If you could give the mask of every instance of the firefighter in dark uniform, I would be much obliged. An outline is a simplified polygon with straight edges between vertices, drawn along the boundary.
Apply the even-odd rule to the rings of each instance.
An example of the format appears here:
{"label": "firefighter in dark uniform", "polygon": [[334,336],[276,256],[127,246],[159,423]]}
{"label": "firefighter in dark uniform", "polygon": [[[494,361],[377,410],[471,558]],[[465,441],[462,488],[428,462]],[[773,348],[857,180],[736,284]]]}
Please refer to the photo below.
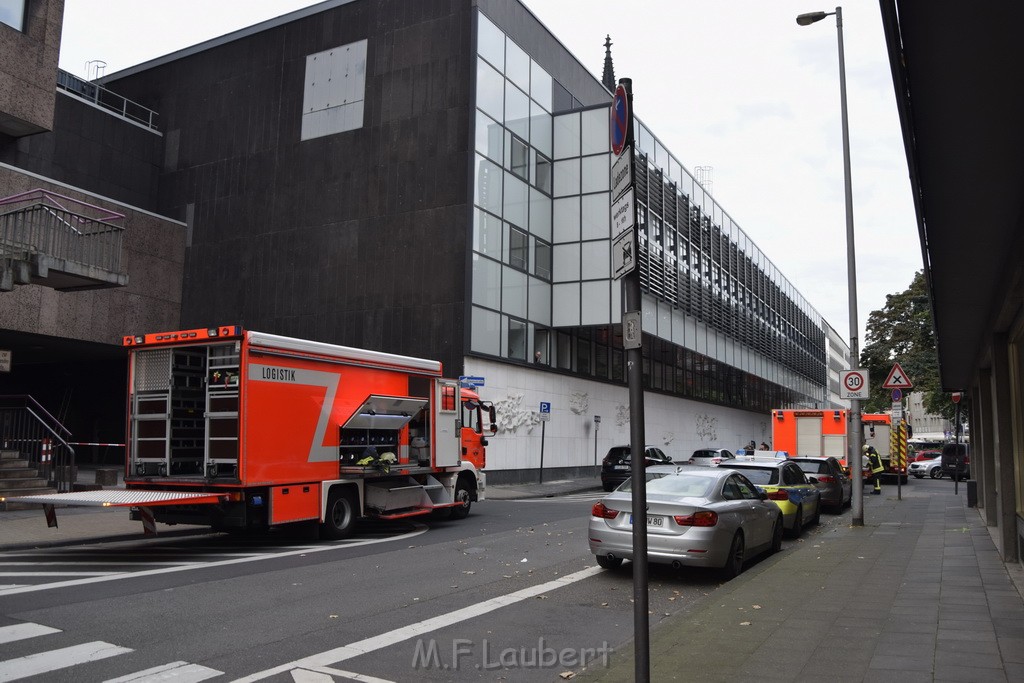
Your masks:
{"label": "firefighter in dark uniform", "polygon": [[880,476],[884,469],[881,457],[873,446],[865,445],[863,448],[865,462],[871,468],[873,487],[872,494],[877,495],[881,494]]}

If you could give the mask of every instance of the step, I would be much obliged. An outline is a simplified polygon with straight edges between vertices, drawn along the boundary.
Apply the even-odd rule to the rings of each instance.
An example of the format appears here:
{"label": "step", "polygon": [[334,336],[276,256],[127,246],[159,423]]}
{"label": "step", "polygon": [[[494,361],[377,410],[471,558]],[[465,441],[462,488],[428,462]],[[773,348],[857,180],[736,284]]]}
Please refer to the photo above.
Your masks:
{"label": "step", "polygon": [[11,468],[0,468],[0,483],[10,479],[19,479],[37,477],[39,476],[38,471],[34,468],[25,467],[17,469]]}
{"label": "step", "polygon": [[21,451],[16,450],[4,449],[0,451],[0,460],[16,459],[22,457]]}
{"label": "step", "polygon": [[0,480],[0,495],[4,495],[3,491],[20,491],[26,488],[33,488],[46,487],[47,483],[46,479],[36,476],[16,479],[4,479]]}
{"label": "step", "polygon": [[22,468],[28,466],[29,460],[27,458],[5,458],[0,461],[0,471],[8,469]]}
{"label": "step", "polygon": [[[0,490],[0,498],[12,498],[16,496],[25,496],[57,493],[54,488],[33,488],[31,489],[23,489],[15,491],[4,490]],[[18,510],[41,509],[39,503],[20,503],[10,500],[4,502],[0,502],[0,511],[5,510]]]}

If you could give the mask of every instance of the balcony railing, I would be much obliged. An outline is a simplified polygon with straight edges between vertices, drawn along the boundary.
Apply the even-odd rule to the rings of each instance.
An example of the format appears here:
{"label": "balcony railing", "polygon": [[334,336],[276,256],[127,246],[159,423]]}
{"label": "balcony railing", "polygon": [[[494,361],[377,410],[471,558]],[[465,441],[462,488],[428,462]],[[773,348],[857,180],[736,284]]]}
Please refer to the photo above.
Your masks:
{"label": "balcony railing", "polygon": [[153,130],[157,130],[157,113],[143,106],[113,92],[95,83],[84,80],[58,68],[57,88],[61,89],[74,94],[116,114]]}
{"label": "balcony railing", "polygon": [[114,223],[124,221],[124,215],[46,190],[36,189],[0,200],[0,265],[16,273],[14,284],[23,284],[31,272],[30,281],[65,290],[98,287],[123,286],[128,283],[122,262],[124,228]]}

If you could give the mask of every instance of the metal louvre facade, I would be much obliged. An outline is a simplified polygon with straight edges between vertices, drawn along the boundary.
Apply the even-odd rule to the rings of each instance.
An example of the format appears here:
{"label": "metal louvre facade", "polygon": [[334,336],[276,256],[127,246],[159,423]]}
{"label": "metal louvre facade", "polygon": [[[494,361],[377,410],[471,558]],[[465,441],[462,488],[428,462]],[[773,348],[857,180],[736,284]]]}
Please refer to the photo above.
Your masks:
{"label": "metal louvre facade", "polygon": [[639,264],[642,288],[648,293],[755,351],[780,363],[788,369],[815,384],[827,386],[828,376],[825,334],[820,318],[815,319],[785,291],[782,285],[762,268],[699,206],[695,204],[643,154],[637,154],[635,186],[638,204]]}

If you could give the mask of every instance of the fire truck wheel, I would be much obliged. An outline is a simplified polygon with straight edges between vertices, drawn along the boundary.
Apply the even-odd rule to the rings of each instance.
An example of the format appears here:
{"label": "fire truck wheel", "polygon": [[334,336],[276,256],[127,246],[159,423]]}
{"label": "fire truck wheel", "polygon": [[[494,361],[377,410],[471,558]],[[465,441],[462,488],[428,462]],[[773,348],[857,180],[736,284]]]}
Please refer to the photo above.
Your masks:
{"label": "fire truck wheel", "polygon": [[463,504],[451,508],[450,519],[463,519],[468,516],[471,506],[471,492],[466,477],[460,476],[456,483],[454,494],[454,500]]}
{"label": "fire truck wheel", "polygon": [[321,536],[333,540],[348,538],[353,532],[357,515],[354,501],[351,493],[343,488],[334,488],[330,493],[326,510],[325,520],[320,526]]}

